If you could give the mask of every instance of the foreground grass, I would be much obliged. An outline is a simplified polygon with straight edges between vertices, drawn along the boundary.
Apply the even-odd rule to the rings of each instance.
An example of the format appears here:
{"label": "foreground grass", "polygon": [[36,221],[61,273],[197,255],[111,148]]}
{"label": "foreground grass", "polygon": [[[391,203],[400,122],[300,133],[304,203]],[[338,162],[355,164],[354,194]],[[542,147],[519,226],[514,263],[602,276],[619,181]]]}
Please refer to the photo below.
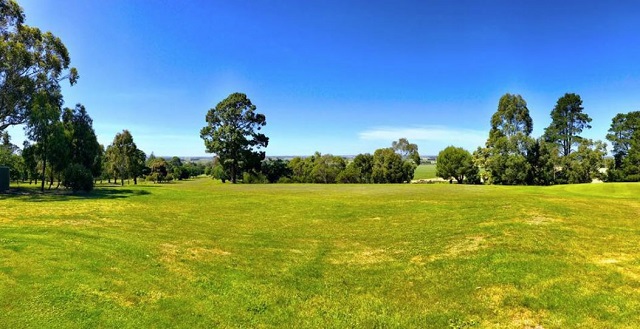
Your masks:
{"label": "foreground grass", "polygon": [[38,327],[116,327],[120,328],[167,327],[415,327],[588,328],[637,328],[640,324],[640,257],[639,252],[640,184],[599,184],[544,187],[513,187],[446,185],[224,185],[202,179],[178,184],[101,188],[91,195],[79,196],[52,195],[0,196],[0,325],[9,328]]}

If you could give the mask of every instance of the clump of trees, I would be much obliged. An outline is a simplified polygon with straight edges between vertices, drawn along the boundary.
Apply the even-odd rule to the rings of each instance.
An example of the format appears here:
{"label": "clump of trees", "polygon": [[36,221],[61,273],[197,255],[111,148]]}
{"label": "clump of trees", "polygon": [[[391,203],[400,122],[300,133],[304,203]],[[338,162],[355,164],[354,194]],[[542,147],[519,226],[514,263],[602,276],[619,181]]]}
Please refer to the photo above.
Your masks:
{"label": "clump of trees", "polygon": [[[552,121],[541,138],[532,138],[533,123],[526,102],[521,96],[507,93],[500,98],[497,111],[493,114],[488,138],[484,148],[478,148],[473,155],[473,165],[469,166],[469,159],[462,150],[450,148],[443,150],[438,158],[439,176],[444,178],[451,177],[461,182],[463,167],[470,170],[474,167],[480,170],[480,178],[486,183],[509,185],[543,185],[590,182],[595,178],[604,178],[600,171],[603,166],[606,153],[606,146],[603,142],[586,139],[580,135],[584,129],[590,129],[591,118],[585,113],[580,96],[573,93],[567,93],[559,99],[550,114]],[[630,135],[619,128],[619,134],[612,133],[611,138]],[[626,150],[625,145],[619,145],[619,158],[623,158]],[[618,118],[617,123],[624,122],[624,118]]]}
{"label": "clump of trees", "polygon": [[460,147],[449,146],[443,150],[438,154],[436,166],[436,176],[440,177],[446,180],[455,179],[460,184],[465,183],[476,184],[480,182],[480,179],[478,175],[478,168],[474,162],[470,152]]}
{"label": "clump of trees", "polygon": [[612,120],[611,126],[606,137],[612,143],[613,149],[613,160],[608,167],[607,176],[607,181],[630,181],[635,182],[640,181],[640,111],[633,111],[626,113],[618,113]]}

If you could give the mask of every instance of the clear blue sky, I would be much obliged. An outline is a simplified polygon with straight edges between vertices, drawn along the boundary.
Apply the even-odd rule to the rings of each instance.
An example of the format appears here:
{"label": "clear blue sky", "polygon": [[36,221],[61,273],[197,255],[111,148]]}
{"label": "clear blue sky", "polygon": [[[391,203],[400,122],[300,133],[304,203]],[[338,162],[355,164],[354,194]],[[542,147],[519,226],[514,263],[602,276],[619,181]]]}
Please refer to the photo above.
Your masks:
{"label": "clear blue sky", "polygon": [[[448,145],[462,146],[470,150],[484,143],[499,97],[506,92],[521,94],[525,98],[534,121],[534,135],[539,136],[550,122],[549,113],[558,98],[568,91],[580,94],[594,127],[582,135],[602,141],[615,113],[640,110],[640,1],[291,1],[263,0],[239,1],[55,0],[21,0],[27,18],[26,23],[54,33],[64,41],[81,76],[77,85],[63,90],[67,107],[81,101],[92,117],[101,144],[109,144],[118,130],[130,129],[138,146],[148,154],[189,156],[206,155],[200,133],[207,110],[234,91],[245,92],[267,119],[268,155],[306,155],[317,151],[342,155],[372,152],[403,136],[418,144],[421,154],[435,154]],[[20,129],[13,129],[14,142],[21,142]]]}

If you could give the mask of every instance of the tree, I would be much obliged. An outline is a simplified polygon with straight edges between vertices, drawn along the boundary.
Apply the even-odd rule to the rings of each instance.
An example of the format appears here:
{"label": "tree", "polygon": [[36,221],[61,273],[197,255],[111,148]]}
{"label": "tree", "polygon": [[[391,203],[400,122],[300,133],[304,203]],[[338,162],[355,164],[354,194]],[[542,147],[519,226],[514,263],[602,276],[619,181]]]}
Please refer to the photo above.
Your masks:
{"label": "tree", "polygon": [[436,164],[436,175],[446,180],[450,179],[452,176],[460,184],[464,182],[468,175],[477,176],[477,167],[475,167],[471,153],[464,149],[459,147],[450,146],[439,152]]}
{"label": "tree", "polygon": [[375,151],[373,156],[372,179],[374,183],[401,183],[410,181],[413,177],[415,168],[415,164],[409,161],[403,161],[401,156],[395,152],[392,148],[383,148]]}
{"label": "tree", "polygon": [[60,82],[68,79],[72,86],[78,79],[77,69],[70,67],[70,58],[67,50],[61,40],[49,32],[42,32],[37,28],[24,25],[25,16],[22,8],[15,2],[11,0],[0,0],[0,64],[0,117],[0,132],[10,126],[26,123],[35,104],[39,93],[44,90],[60,92]]}
{"label": "tree", "polygon": [[534,126],[525,101],[520,95],[514,95],[507,93],[500,98],[497,111],[493,115],[491,119],[491,127],[485,150],[476,153],[484,157],[481,161],[484,165],[485,169],[489,174],[490,183],[512,185],[526,183],[530,167],[526,157],[528,146],[532,143],[531,133]]}
{"label": "tree", "polygon": [[322,183],[326,184],[331,183],[335,183],[338,181],[336,179],[341,172],[346,168],[346,164],[343,158],[338,156],[334,156],[330,154],[321,155],[319,152],[316,152],[312,170],[311,169],[312,183]]}
{"label": "tree", "polygon": [[62,115],[62,121],[69,138],[71,150],[70,159],[71,163],[79,164],[90,170],[94,168],[96,160],[100,155],[100,144],[98,143],[96,134],[92,126],[93,121],[87,112],[85,107],[80,104],[76,104],[75,109],[65,108]]}
{"label": "tree", "polygon": [[343,172],[338,178],[338,181],[344,183],[372,183],[373,163],[373,156],[368,153],[366,154],[358,154],[347,166]]}
{"label": "tree", "polygon": [[[54,133],[60,129],[59,120],[61,112],[60,107],[62,103],[62,96],[55,90],[50,92],[45,90],[41,90],[35,96],[32,105],[31,113],[25,129],[27,137],[31,140],[37,143],[36,153],[42,161],[41,191],[44,192],[44,186],[48,157],[52,154],[50,142]],[[56,141],[60,140],[58,137]]]}
{"label": "tree", "polygon": [[552,123],[545,130],[545,138],[548,142],[557,143],[560,147],[561,156],[566,157],[571,153],[573,146],[580,143],[582,139],[579,134],[586,128],[592,128],[589,124],[592,120],[586,113],[583,113],[582,101],[579,95],[572,93],[566,93],[563,97],[559,98],[554,108],[551,112]]}
{"label": "tree", "polygon": [[593,141],[589,139],[581,139],[577,149],[569,155],[562,158],[560,162],[562,169],[558,174],[557,181],[560,183],[567,183],[571,184],[580,183],[590,183],[595,178],[601,178],[599,170],[604,164],[604,157],[606,153],[606,145],[600,141]]}
{"label": "tree", "polygon": [[115,180],[119,177],[121,181],[121,185],[124,185],[124,179],[129,177],[129,175],[135,172],[137,161],[139,160],[140,154],[130,132],[126,129],[116,135],[111,145],[108,146],[106,153],[108,160],[111,164],[111,170],[113,171]]}
{"label": "tree", "polygon": [[636,131],[640,130],[640,111],[635,111],[633,112],[617,114],[612,120],[611,126],[605,138],[612,143],[613,149],[613,153],[615,161],[614,169],[620,169],[624,159],[629,152],[634,134]]}
{"label": "tree", "polygon": [[216,154],[220,158],[222,166],[229,171],[232,183],[236,183],[238,177],[243,171],[251,169],[259,169],[260,162],[265,158],[265,152],[259,150],[267,147],[269,139],[263,134],[259,132],[266,123],[266,117],[262,114],[256,113],[256,107],[244,93],[233,93],[207,112],[206,118],[207,126],[201,129],[200,136],[204,141],[207,152]]}
{"label": "tree", "polygon": [[137,185],[137,178],[143,175],[146,169],[147,169],[146,164],[146,154],[141,150],[136,147],[135,151],[134,151],[130,161],[129,172],[130,176],[134,179],[134,185]]}
{"label": "tree", "polygon": [[150,177],[152,181],[156,182],[160,182],[164,181],[168,174],[168,163],[162,158],[156,158],[149,164],[150,170]]}
{"label": "tree", "polygon": [[555,183],[555,164],[558,163],[557,154],[557,146],[558,145],[546,142],[543,138],[541,138],[534,140],[530,144],[527,151],[527,160],[530,166],[529,176],[527,178],[527,184],[538,185],[550,185]]}
{"label": "tree", "polygon": [[274,183],[278,182],[282,178],[291,178],[292,172],[289,166],[287,161],[280,159],[270,159],[262,162],[261,171],[266,177],[270,183]]}
{"label": "tree", "polygon": [[416,165],[420,165],[421,160],[420,156],[418,152],[418,146],[409,142],[406,138],[401,138],[397,141],[392,141],[392,147],[396,153],[400,154],[403,160],[411,159]]}
{"label": "tree", "polygon": [[491,119],[491,127],[489,141],[490,142],[501,137],[505,137],[510,138],[519,134],[527,136],[531,134],[533,127],[533,123],[528,110],[526,101],[519,95],[515,95],[507,93],[500,98],[497,111],[493,115]]}

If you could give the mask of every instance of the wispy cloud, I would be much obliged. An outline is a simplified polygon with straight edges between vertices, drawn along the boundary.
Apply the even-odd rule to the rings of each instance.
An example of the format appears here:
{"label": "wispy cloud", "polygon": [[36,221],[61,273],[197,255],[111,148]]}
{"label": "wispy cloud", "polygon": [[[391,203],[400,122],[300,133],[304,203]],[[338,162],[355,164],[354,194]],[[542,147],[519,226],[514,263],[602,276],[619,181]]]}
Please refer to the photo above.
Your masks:
{"label": "wispy cloud", "polygon": [[462,146],[468,148],[474,148],[484,144],[488,135],[488,131],[479,130],[465,129],[436,125],[428,125],[424,126],[402,127],[374,127],[359,133],[360,140],[369,140],[392,141],[403,137],[412,142],[430,142],[445,145],[451,145]]}

